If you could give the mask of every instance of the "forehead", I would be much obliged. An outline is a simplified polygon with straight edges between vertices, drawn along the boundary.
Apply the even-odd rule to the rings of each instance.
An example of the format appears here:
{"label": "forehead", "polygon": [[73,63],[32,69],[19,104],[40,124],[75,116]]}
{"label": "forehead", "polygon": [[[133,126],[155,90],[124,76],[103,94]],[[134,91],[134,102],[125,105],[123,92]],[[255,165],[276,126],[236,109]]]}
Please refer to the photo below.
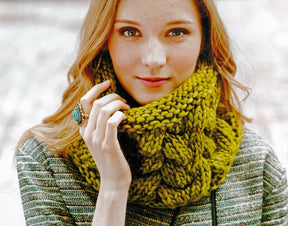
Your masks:
{"label": "forehead", "polygon": [[160,20],[197,20],[199,19],[199,15],[198,10],[193,0],[120,0],[118,6],[117,12],[116,19],[137,20],[156,22]]}

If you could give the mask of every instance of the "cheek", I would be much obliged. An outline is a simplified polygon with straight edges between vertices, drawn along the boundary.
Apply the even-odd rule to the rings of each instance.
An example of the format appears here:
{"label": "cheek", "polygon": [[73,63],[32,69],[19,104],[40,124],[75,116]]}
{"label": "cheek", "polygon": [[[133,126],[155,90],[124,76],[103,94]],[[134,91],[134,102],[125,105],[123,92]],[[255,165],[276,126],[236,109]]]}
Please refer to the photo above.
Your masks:
{"label": "cheek", "polygon": [[131,52],[131,48],[127,48],[123,43],[116,42],[112,40],[113,41],[108,42],[108,47],[109,51],[113,64],[115,71],[115,72],[117,76],[124,73],[124,72],[127,73],[127,71],[131,70],[131,68],[133,64],[133,60],[134,56],[132,50]]}
{"label": "cheek", "polygon": [[193,49],[188,49],[184,50],[173,56],[173,65],[175,72],[181,77],[185,77],[182,79],[185,79],[189,77],[194,71],[196,67],[199,55],[200,48],[198,49],[199,48]]}

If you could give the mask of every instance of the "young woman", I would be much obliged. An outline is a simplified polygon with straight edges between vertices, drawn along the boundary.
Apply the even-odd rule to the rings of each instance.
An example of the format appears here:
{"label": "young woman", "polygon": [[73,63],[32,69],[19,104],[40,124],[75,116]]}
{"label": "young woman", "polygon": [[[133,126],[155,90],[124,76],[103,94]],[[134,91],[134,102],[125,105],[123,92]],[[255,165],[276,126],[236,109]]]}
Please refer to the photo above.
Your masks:
{"label": "young woman", "polygon": [[70,85],[64,94],[62,105],[55,114],[45,119],[42,124],[28,130],[19,143],[17,166],[23,204],[27,225],[91,225],[159,225],[256,225],[263,224],[284,225],[288,223],[288,192],[286,175],[269,144],[257,135],[243,127],[246,119],[239,110],[237,97],[234,91],[236,87],[244,91],[248,90],[234,79],[236,68],[231,52],[227,35],[212,0],[92,0],[91,4],[82,29],[80,46],[78,56],[69,73]]}

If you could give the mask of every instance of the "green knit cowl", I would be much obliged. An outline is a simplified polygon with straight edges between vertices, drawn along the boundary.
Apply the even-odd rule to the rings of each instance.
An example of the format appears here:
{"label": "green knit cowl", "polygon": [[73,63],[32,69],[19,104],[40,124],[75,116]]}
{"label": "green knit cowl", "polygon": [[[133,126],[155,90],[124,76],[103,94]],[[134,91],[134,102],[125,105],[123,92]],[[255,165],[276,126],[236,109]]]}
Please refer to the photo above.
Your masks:
{"label": "green knit cowl", "polygon": [[[210,67],[201,64],[196,71],[179,87],[171,93],[164,96],[144,106],[132,108],[124,112],[128,119],[120,124],[118,139],[132,171],[132,183],[129,190],[128,203],[135,203],[160,208],[173,208],[190,204],[209,194],[223,183],[238,151],[243,132],[240,121],[235,112],[217,110],[219,104],[220,92],[219,75]],[[70,146],[70,153],[73,161],[87,181],[98,191],[100,187],[100,177],[93,159],[83,140],[79,138]],[[103,59],[100,67],[96,76],[96,84],[109,79],[113,82],[107,93],[117,92],[116,79],[110,59]]]}

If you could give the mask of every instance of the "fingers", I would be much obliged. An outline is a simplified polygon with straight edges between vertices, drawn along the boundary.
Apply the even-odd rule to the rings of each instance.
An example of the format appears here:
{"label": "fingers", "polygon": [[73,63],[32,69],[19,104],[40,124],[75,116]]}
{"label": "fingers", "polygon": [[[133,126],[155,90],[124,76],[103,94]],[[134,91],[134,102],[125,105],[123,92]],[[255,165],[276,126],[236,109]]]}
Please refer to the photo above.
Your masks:
{"label": "fingers", "polygon": [[117,140],[117,128],[121,122],[122,121],[126,119],[126,117],[124,113],[120,111],[117,111],[108,119],[106,129],[104,143],[109,143],[109,142],[111,138],[116,138]]}
{"label": "fingers", "polygon": [[104,82],[96,85],[92,88],[80,99],[80,103],[82,106],[84,111],[90,111],[89,107],[92,102],[96,99],[97,99],[99,95],[109,88],[109,87],[111,84],[109,80],[108,80]]}
{"label": "fingers", "polygon": [[[87,92],[80,100],[81,108],[82,106],[83,113],[91,115],[90,114],[91,108],[92,110],[93,103],[96,104],[99,109],[103,106],[107,104],[107,103],[117,99],[121,100],[124,102],[126,102],[126,100],[121,97],[117,94],[113,93],[101,98],[101,101],[95,103],[95,99],[96,101],[102,93],[109,88],[111,84],[109,80],[108,80],[104,82],[96,85]],[[82,125],[82,126],[86,127],[87,123],[87,121],[86,119]]]}
{"label": "fingers", "polygon": [[[108,123],[114,122],[113,120],[115,116],[114,115],[114,114],[118,115],[120,110],[126,110],[130,108],[127,104],[119,100],[114,100],[116,101],[111,102],[100,109],[100,111],[99,111],[96,124],[94,126],[94,130],[96,127],[96,131],[97,131],[95,135],[99,141],[102,141],[106,136],[107,138],[107,134],[105,134],[106,128],[107,130]],[[92,123],[91,126],[92,127],[93,127]]]}
{"label": "fingers", "polygon": [[122,110],[126,110],[130,107],[126,104],[126,101],[118,95],[116,94],[110,94],[94,101],[92,105],[93,105],[89,115],[89,120],[85,120],[87,121],[82,125],[82,129],[83,127],[85,128],[86,127],[87,132],[92,132],[95,128],[96,127],[99,116],[99,112],[101,112],[100,116],[101,120],[107,121],[108,117],[112,115],[115,112],[121,109]]}
{"label": "fingers", "polygon": [[89,115],[89,119],[85,121],[83,125],[80,128],[80,134],[87,142],[92,141],[93,138],[93,143],[102,143],[105,136],[106,128],[109,118],[118,111],[123,110],[128,110],[130,107],[123,100],[119,95],[115,94],[110,94],[94,101],[93,104],[91,111]]}
{"label": "fingers", "polygon": [[[109,88],[111,84],[109,80],[108,80],[104,82],[96,85],[93,87],[80,99],[80,103],[83,109],[84,113],[88,114],[91,110],[93,102],[97,99],[98,99],[101,94]],[[117,95],[118,98],[121,99],[125,102],[125,100],[118,95],[117,94],[113,94],[113,95]]]}

